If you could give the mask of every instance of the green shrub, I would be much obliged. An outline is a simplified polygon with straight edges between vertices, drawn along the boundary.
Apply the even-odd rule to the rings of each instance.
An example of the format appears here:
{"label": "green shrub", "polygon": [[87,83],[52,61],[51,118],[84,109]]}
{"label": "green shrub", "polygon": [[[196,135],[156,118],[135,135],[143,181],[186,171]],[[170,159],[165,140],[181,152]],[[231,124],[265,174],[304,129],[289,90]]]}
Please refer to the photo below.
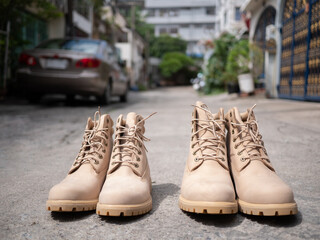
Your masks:
{"label": "green shrub", "polygon": [[160,66],[161,73],[164,77],[169,78],[180,71],[189,69],[187,68],[195,64],[194,63],[192,59],[184,54],[185,53],[175,52],[165,53],[164,55],[161,62],[159,68]]}

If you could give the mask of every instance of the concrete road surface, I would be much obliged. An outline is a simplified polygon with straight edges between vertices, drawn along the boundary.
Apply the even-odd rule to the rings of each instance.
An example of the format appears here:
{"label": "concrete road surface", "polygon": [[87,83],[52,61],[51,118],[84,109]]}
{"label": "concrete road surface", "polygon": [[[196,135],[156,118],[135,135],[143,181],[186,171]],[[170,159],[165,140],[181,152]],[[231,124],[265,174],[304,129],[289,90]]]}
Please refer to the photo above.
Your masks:
{"label": "concrete road surface", "polygon": [[[107,107],[103,107],[102,111],[110,114],[114,120],[119,115],[134,111],[145,116],[155,111],[159,113],[146,121],[146,137],[151,138],[151,142],[146,143],[153,182],[153,210],[144,216],[123,218],[100,217],[93,212],[73,213],[51,213],[44,208],[49,189],[65,177],[80,147],[85,124],[88,117],[93,115],[97,109],[96,102],[77,102],[74,106],[67,106],[54,99],[47,99],[37,106],[15,101],[0,105],[0,239],[169,239],[320,239],[320,233],[320,179],[319,175],[320,147],[320,104],[316,103],[266,99],[262,97],[253,97],[240,99],[234,96],[223,95],[200,97],[189,87],[177,87],[160,89],[139,93],[131,93],[129,104],[115,103]],[[184,167],[188,152],[190,135],[191,105],[198,99],[204,101],[214,113],[220,107],[224,107],[226,112],[230,107],[238,106],[242,112],[257,102],[256,112],[261,132],[273,164],[278,174],[293,188],[299,209],[299,215],[286,217],[257,217],[240,214],[225,216],[188,214],[181,211],[177,204]]]}

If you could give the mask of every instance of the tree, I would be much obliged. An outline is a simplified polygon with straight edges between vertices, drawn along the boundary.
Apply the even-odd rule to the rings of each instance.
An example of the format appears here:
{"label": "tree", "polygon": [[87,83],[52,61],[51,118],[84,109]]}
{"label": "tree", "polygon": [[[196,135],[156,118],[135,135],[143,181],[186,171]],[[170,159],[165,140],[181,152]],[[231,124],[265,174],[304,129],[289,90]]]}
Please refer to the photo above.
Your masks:
{"label": "tree", "polygon": [[206,76],[206,84],[204,90],[206,94],[208,94],[215,88],[222,88],[225,82],[225,78],[228,76],[224,74],[226,72],[226,68],[228,57],[229,52],[233,46],[236,42],[236,38],[232,35],[228,33],[224,33],[217,39],[215,39],[213,43],[214,47],[214,51],[212,55],[209,60],[207,67],[208,71],[207,70],[208,74]]}
{"label": "tree", "polygon": [[150,55],[156,57],[161,58],[165,53],[172,52],[176,52],[185,53],[186,51],[187,45],[186,41],[182,40],[181,38],[177,38],[166,35],[162,35],[159,37],[155,38],[155,40],[151,43],[150,50]]}
{"label": "tree", "polygon": [[160,69],[163,76],[168,78],[171,77],[175,74],[183,70],[188,70],[189,67],[194,65],[194,63],[192,59],[184,54],[185,53],[175,52],[171,52],[169,53],[165,53],[160,64]]}

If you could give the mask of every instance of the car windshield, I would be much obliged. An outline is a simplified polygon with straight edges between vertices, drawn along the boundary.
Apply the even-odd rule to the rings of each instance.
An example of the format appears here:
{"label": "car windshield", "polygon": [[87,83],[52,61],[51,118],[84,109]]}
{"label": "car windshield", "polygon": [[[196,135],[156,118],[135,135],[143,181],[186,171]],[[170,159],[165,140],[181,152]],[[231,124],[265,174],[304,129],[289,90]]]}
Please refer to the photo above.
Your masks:
{"label": "car windshield", "polygon": [[59,49],[70,50],[80,52],[89,53],[93,54],[97,53],[99,45],[99,42],[94,40],[82,39],[56,39],[54,40],[46,41],[35,48],[48,49]]}

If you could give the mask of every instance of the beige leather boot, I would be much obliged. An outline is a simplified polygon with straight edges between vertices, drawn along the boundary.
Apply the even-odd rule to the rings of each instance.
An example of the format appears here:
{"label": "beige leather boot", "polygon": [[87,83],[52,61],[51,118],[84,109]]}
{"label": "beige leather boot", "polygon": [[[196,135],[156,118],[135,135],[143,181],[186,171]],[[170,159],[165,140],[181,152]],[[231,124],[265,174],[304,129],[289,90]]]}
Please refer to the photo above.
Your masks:
{"label": "beige leather boot", "polygon": [[259,132],[258,125],[253,110],[254,106],[246,112],[240,114],[237,108],[232,108],[226,115],[228,134],[228,151],[231,170],[235,185],[240,211],[247,214],[266,216],[289,215],[297,213],[297,206],[294,200],[293,193],[289,186],[282,181],[277,175],[269,160],[262,138]]}
{"label": "beige leather boot", "polygon": [[102,115],[100,118],[100,112],[97,111],[94,116],[94,120],[88,119],[83,139],[82,146],[66,178],[58,184],[51,188],[46,205],[48,211],[83,211],[94,210],[98,201],[98,197],[104,181],[108,169],[112,146],[113,122],[109,115]]}
{"label": "beige leather boot", "polygon": [[150,140],[143,136],[145,130],[144,123],[147,118],[143,119],[143,117],[134,113],[128,113],[126,121],[121,114],[117,120],[114,145],[108,174],[99,197],[99,201],[96,212],[100,215],[109,216],[131,216],[144,214],[152,210],[151,183],[150,172],[146,154],[146,149],[144,145],[144,141]]}
{"label": "beige leather boot", "polygon": [[209,110],[206,105],[198,101],[193,112],[192,127],[192,133],[189,154],[184,173],[179,201],[179,207],[185,211],[198,213],[219,214],[228,214],[237,213],[238,206],[235,197],[234,187],[230,176],[227,159],[225,139],[225,122],[223,109],[221,107],[218,113],[212,114]]}

